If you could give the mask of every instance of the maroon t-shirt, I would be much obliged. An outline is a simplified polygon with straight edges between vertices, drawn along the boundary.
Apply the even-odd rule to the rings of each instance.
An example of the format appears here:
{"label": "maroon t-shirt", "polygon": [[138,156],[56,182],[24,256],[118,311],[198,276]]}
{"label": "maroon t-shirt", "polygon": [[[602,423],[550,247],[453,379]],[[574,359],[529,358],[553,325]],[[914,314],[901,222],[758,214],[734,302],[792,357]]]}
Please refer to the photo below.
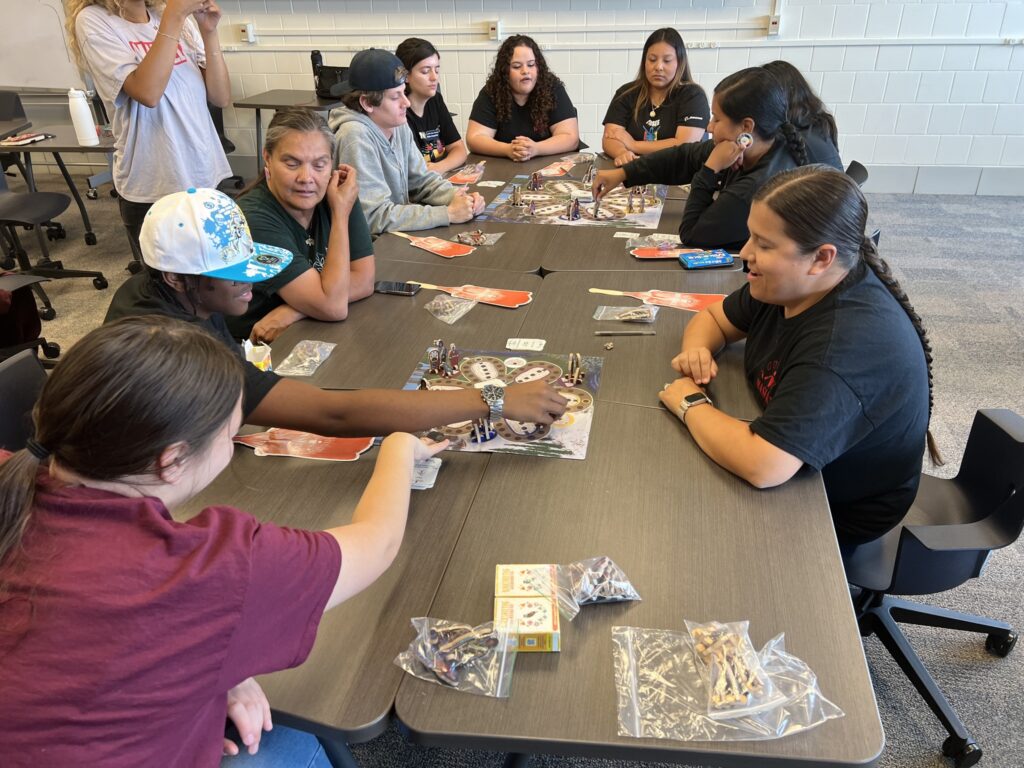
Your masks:
{"label": "maroon t-shirt", "polygon": [[341,566],[341,551],[332,535],[277,527],[230,507],[209,507],[184,524],[173,521],[163,503],[154,498],[129,498],[96,489],[57,486],[41,476],[33,511],[23,542],[23,553],[0,569],[0,737],[0,752],[20,765],[217,766],[221,757],[227,690],[250,676],[296,666],[306,659]]}

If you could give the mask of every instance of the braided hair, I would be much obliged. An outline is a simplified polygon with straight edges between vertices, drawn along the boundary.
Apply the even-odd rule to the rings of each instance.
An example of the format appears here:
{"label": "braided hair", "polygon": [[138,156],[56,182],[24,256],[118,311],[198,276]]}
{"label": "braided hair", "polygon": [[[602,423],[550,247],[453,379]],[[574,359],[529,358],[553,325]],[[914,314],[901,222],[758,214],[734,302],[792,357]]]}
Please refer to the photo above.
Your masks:
{"label": "braided hair", "polygon": [[779,80],[787,90],[789,105],[789,121],[800,127],[812,129],[830,140],[838,150],[838,128],[834,117],[829,111],[799,70],[788,62],[778,59],[762,66]]}
{"label": "braided hair", "polygon": [[[782,219],[786,235],[805,253],[813,251],[824,243],[834,244],[837,251],[836,262],[845,270],[852,269],[860,260],[869,267],[900,305],[909,318],[919,338],[926,363],[929,396],[928,415],[930,420],[934,402],[932,362],[933,356],[931,344],[921,319],[885,260],[881,258],[871,237],[865,235],[868,211],[867,202],[856,183],[842,172],[825,165],[809,165],[774,175],[755,195],[753,201],[765,204]],[[929,428],[927,432],[928,455],[934,465],[942,465],[944,461]]]}
{"label": "braided hair", "polygon": [[543,135],[548,132],[550,115],[556,104],[555,88],[563,82],[551,72],[537,43],[530,37],[523,35],[515,35],[506,39],[498,51],[494,66],[483,88],[494,103],[497,121],[501,123],[510,120],[514,101],[509,82],[509,72],[512,58],[517,47],[526,47],[531,49],[535,57],[537,68],[537,76],[535,84],[527,99],[526,105],[529,111],[533,129],[538,134]]}
{"label": "braided hair", "polygon": [[768,141],[778,138],[786,143],[788,151],[799,167],[809,163],[805,142],[798,128],[788,121],[789,102],[785,88],[779,80],[762,67],[751,67],[728,76],[717,85],[714,92],[717,97],[719,109],[731,120],[738,123],[748,116],[754,121],[754,132],[762,139]]}

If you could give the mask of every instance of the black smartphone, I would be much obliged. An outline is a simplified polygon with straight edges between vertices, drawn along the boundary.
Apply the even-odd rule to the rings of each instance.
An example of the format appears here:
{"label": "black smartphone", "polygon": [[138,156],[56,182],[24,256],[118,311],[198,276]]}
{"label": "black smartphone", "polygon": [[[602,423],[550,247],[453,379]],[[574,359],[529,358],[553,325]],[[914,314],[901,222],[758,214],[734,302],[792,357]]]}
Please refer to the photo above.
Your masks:
{"label": "black smartphone", "polygon": [[415,296],[421,289],[420,284],[391,281],[379,281],[375,283],[375,291],[379,293],[400,295],[407,296]]}

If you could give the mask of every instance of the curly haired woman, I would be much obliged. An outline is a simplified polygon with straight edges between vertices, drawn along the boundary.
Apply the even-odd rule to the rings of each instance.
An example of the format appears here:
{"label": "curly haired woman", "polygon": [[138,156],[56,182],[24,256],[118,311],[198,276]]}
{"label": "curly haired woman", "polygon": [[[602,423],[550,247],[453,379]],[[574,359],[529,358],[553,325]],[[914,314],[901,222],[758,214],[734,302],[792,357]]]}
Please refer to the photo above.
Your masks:
{"label": "curly haired woman", "polygon": [[560,79],[551,72],[536,42],[527,36],[517,35],[505,40],[498,52],[494,68],[474,103],[468,123],[466,141],[471,151],[480,154],[504,157],[520,163],[535,157],[575,151],[580,143],[577,113]]}

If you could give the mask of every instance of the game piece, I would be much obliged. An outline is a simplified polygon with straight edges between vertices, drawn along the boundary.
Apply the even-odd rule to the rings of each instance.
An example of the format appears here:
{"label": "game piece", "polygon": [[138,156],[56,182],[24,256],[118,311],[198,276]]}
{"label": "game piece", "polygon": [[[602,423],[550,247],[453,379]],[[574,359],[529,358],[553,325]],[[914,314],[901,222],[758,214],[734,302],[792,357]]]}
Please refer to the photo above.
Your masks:
{"label": "game piece", "polygon": [[573,598],[580,606],[597,603],[641,600],[640,596],[622,570],[612,559],[606,556],[602,556],[572,563],[564,567],[568,573]]}
{"label": "game piece", "polygon": [[639,197],[639,213],[645,213],[645,195],[643,191],[642,191]]}
{"label": "game piece", "polygon": [[442,286],[416,281],[408,281],[428,289],[444,291],[455,297],[506,308],[517,308],[532,302],[532,292],[507,289],[494,289],[471,285],[465,285],[457,287]]}
{"label": "game piece", "polygon": [[492,423],[488,418],[481,418],[473,423],[472,429],[473,437],[473,442],[480,444],[492,440],[498,435]]}
{"label": "game piece", "polygon": [[590,288],[589,293],[619,296],[628,296],[640,300],[645,303],[697,312],[720,301],[725,298],[725,294],[705,294],[664,291],[654,289],[643,292],[627,292],[606,289]]}
{"label": "game piece", "polygon": [[631,187],[629,190],[627,199],[626,212],[629,214],[633,213],[634,203],[634,189]]}
{"label": "game piece", "polygon": [[531,200],[529,204],[528,213],[531,217],[536,215],[536,205],[535,201]]}
{"label": "game piece", "polygon": [[510,204],[516,207],[520,207],[524,205],[522,198],[521,187],[517,184],[513,184],[511,191],[511,197]]}
{"label": "game piece", "polygon": [[457,371],[461,360],[461,354],[457,349],[454,343],[451,343],[448,352],[448,360],[450,367],[453,371]]}
{"label": "game piece", "polygon": [[457,686],[462,678],[465,669],[476,660],[492,652],[498,646],[499,640],[489,623],[477,628],[466,625],[452,624],[448,628],[440,629],[431,628],[424,639],[422,636],[415,649],[416,657],[424,666],[436,675],[438,680],[448,685]]}
{"label": "game piece", "polygon": [[593,209],[593,217],[596,221],[599,217],[599,213],[600,199],[595,198]]}
{"label": "game piece", "polygon": [[529,191],[539,191],[543,189],[543,181],[539,172],[535,172],[531,174],[528,186]]}
{"label": "game piece", "polygon": [[572,205],[573,205],[572,201],[566,202],[566,208],[564,216],[565,220],[572,221]]}
{"label": "game piece", "polygon": [[586,186],[592,186],[596,172],[595,164],[591,163],[589,167],[582,180],[582,183]]}
{"label": "game piece", "polygon": [[568,363],[568,368],[567,372],[563,377],[563,381],[570,386],[575,386],[582,381],[585,373],[581,364],[581,357],[579,353],[570,353]]}
{"label": "game piece", "polygon": [[482,230],[477,229],[456,234],[456,238],[459,242],[470,245],[477,246],[486,244],[486,237]]}
{"label": "game piece", "polygon": [[331,461],[354,461],[373,445],[373,438],[347,438],[327,437],[300,431],[277,428],[272,428],[266,431],[235,436],[233,439],[235,443],[252,447],[256,456],[286,456]]}
{"label": "game piece", "polygon": [[574,198],[571,205],[571,209],[570,214],[571,220],[575,221],[581,219],[580,212],[579,198]]}
{"label": "game piece", "polygon": [[753,143],[753,137],[751,133],[743,133],[739,134],[736,139],[737,144],[744,149],[749,148]]}
{"label": "game piece", "polygon": [[614,349],[614,343],[612,342],[607,342],[607,343],[603,345],[605,350],[610,350]]}
{"label": "game piece", "polygon": [[448,178],[448,181],[456,185],[474,184],[479,181],[484,172],[485,159],[477,163],[465,165]]}

